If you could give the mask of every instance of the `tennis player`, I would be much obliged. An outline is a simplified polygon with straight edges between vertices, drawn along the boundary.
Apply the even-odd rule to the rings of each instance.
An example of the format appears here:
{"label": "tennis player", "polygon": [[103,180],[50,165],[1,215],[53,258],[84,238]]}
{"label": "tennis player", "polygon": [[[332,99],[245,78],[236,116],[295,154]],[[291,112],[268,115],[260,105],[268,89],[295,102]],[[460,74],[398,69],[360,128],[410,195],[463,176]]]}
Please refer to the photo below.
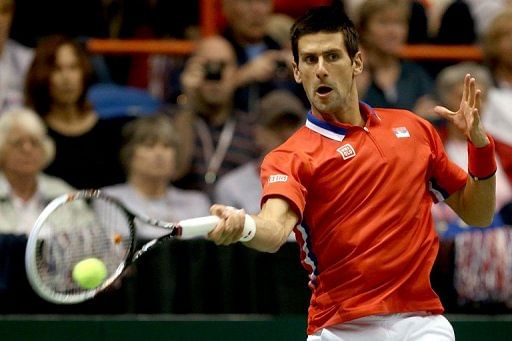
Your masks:
{"label": "tennis player", "polygon": [[479,118],[480,94],[472,77],[466,74],[460,108],[454,113],[443,107],[436,107],[437,113],[454,123],[467,137],[469,164],[467,172],[448,160],[439,136],[429,123],[409,111],[394,109],[375,109],[359,101],[355,81],[363,69],[363,61],[358,46],[358,37],[352,22],[340,9],[318,6],[297,20],[291,31],[294,75],[297,82],[302,83],[311,105],[305,125],[282,145],[267,155],[261,167],[261,179],[263,186],[261,213],[254,216],[220,205],[212,205],[211,212],[223,218],[209,236],[215,243],[224,245],[236,242],[241,236],[244,223],[256,225],[255,237],[245,244],[257,250],[276,252],[293,229],[300,246],[302,264],[308,270],[312,292],[308,317],[308,340],[455,340],[454,331],[447,319],[442,316],[443,306],[430,284],[429,277],[438,249],[438,239],[434,230],[430,209],[433,202],[445,201],[468,225],[487,226],[492,221],[495,198],[495,164],[493,140],[485,133]]}

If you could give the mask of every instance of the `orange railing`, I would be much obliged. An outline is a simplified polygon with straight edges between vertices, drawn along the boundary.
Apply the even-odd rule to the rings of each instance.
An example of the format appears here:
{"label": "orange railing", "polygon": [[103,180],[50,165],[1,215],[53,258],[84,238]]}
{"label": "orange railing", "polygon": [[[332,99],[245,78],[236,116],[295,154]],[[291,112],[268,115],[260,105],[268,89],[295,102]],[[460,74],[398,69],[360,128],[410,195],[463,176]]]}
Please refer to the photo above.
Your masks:
{"label": "orange railing", "polygon": [[[166,39],[142,40],[126,40],[104,39],[89,39],[87,46],[91,53],[104,54],[157,54],[180,55],[187,55],[191,53],[195,46],[195,42],[188,40]],[[466,60],[481,61],[483,57],[481,49],[475,45],[408,45],[403,49],[402,54],[403,58],[425,61],[459,61]]]}

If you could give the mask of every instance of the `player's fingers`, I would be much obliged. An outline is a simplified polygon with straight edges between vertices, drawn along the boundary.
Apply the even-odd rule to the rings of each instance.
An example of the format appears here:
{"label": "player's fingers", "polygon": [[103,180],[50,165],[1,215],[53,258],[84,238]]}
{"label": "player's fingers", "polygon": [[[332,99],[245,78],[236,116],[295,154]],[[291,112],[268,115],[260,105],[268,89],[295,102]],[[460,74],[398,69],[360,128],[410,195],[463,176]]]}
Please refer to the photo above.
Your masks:
{"label": "player's fingers", "polygon": [[479,110],[480,110],[481,106],[481,101],[482,93],[480,89],[479,88],[476,92],[475,97],[475,108]]}
{"label": "player's fingers", "polygon": [[245,213],[243,210],[237,210],[226,219],[226,227],[224,233],[224,241],[227,245],[238,241],[242,235],[243,229],[243,225]]}
{"label": "player's fingers", "polygon": [[463,93],[462,97],[462,101],[466,101],[468,100],[469,92],[469,86],[470,74],[466,74],[464,80]]}
{"label": "player's fingers", "polygon": [[435,113],[444,118],[450,120],[451,118],[455,113],[451,111],[444,107],[440,106],[435,106],[433,110],[434,110]]}
{"label": "player's fingers", "polygon": [[221,218],[223,217],[224,211],[226,206],[225,205],[215,204],[210,207],[210,212],[212,215],[216,215]]}
{"label": "player's fingers", "polygon": [[475,78],[471,77],[470,80],[469,85],[469,89],[468,104],[471,106],[469,107],[474,107],[476,102],[475,100],[476,94],[476,82]]}

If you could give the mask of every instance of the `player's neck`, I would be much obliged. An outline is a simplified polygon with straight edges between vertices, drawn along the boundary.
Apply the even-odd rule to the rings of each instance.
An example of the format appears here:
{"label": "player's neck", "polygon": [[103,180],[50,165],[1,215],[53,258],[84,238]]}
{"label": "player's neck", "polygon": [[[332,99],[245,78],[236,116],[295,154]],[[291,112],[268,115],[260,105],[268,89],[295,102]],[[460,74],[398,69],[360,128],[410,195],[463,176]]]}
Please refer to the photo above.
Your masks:
{"label": "player's neck", "polygon": [[13,193],[18,197],[25,201],[30,200],[34,195],[37,189],[37,179],[36,175],[32,174],[28,175],[11,172],[5,170],[4,174],[10,186]]}
{"label": "player's neck", "polygon": [[351,95],[351,99],[347,100],[345,104],[338,109],[334,111],[330,112],[321,112],[317,110],[313,107],[312,110],[313,114],[321,118],[327,122],[335,125],[340,123],[350,125],[363,127],[365,124],[365,120],[362,115],[359,106],[359,102],[358,97],[356,93]]}
{"label": "player's neck", "polygon": [[165,195],[169,181],[167,179],[157,178],[152,178],[132,175],[129,179],[129,182],[132,187],[134,187],[137,192],[144,197],[150,199],[154,199],[163,197]]}

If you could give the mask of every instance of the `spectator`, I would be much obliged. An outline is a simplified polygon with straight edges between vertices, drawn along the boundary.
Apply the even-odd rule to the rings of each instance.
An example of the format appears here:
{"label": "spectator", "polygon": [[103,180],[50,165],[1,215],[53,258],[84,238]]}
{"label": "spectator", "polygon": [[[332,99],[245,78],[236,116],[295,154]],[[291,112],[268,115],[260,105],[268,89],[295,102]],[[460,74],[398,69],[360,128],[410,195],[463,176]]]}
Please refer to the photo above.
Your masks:
{"label": "spectator", "polygon": [[24,272],[24,253],[27,237],[36,219],[46,204],[57,196],[70,191],[72,187],[60,179],[46,175],[41,172],[52,160],[56,151],[53,142],[47,133],[44,123],[37,114],[27,108],[11,108],[0,116],[0,296],[1,300],[0,311],[4,313],[21,313],[36,312],[43,301],[37,298],[30,288]]}
{"label": "spectator", "polygon": [[302,89],[293,80],[291,72],[291,53],[267,34],[267,24],[273,12],[273,0],[223,0],[223,13],[227,21],[227,27],[224,33],[225,38],[231,43],[235,51],[239,68],[236,74],[236,107],[244,111],[253,112],[258,112],[258,106],[260,98],[271,90],[278,88],[288,89],[300,96],[304,97]]}
{"label": "spectator", "polygon": [[33,51],[26,47],[9,38],[9,34],[15,7],[14,0],[0,0],[0,112],[12,106],[23,104],[23,92],[25,76],[33,57]]}
{"label": "spectator", "polygon": [[358,13],[358,27],[365,59],[365,71],[358,81],[358,86],[363,100],[372,106],[385,108],[394,107],[411,110],[422,116],[434,116],[432,111],[434,103],[430,95],[433,89],[433,84],[432,80],[422,67],[413,62],[400,60],[400,52],[405,43],[408,30],[409,5],[399,0],[367,0],[360,5]]}
{"label": "spectator", "polygon": [[501,13],[491,22],[483,40],[484,57],[491,72],[494,82],[494,87],[490,90],[485,114],[483,117],[483,121],[486,128],[495,138],[496,146],[496,151],[500,159],[506,173],[512,185],[512,115],[509,108],[512,106],[512,64],[511,60],[512,52],[512,8]]}
{"label": "spectator", "polygon": [[499,13],[512,5],[512,2],[509,0],[488,0],[484,1],[478,0],[465,0],[469,6],[472,14],[475,19],[476,25],[477,35],[481,37],[484,36],[490,25],[490,24]]}
{"label": "spectator", "polygon": [[[105,192],[119,198],[124,204],[134,212],[165,221],[174,221],[208,215],[210,203],[207,197],[201,192],[182,190],[169,185],[176,167],[176,156],[179,152],[177,135],[168,117],[163,115],[154,115],[135,120],[127,124],[123,130],[125,140],[120,152],[122,162],[127,175],[127,183],[104,187]],[[144,226],[139,231],[139,237],[146,239],[153,239],[163,234],[161,229],[148,226]]]}
{"label": "spectator", "polygon": [[182,100],[182,108],[176,116],[176,126],[181,135],[181,153],[178,174],[180,187],[203,190],[210,192],[217,178],[231,170],[257,157],[257,151],[253,141],[253,119],[246,113],[241,112],[235,109],[233,96],[235,88],[234,77],[237,68],[235,55],[231,46],[224,38],[216,36],[203,39],[199,44],[196,51],[188,61],[181,78],[185,96]]}
{"label": "spectator", "polygon": [[77,188],[97,188],[118,183],[124,181],[123,172],[118,157],[121,140],[121,129],[128,118],[100,119],[86,99],[86,94],[90,85],[91,67],[87,55],[78,43],[63,36],[52,36],[41,40],[37,47],[35,57],[27,75],[26,86],[26,102],[31,107],[43,118],[49,129],[50,136],[55,140],[57,152],[55,160],[46,169],[47,173],[62,178],[72,185]]}
{"label": "spectator", "polygon": [[[135,120],[126,125],[123,131],[125,139],[120,154],[127,176],[127,183],[103,188],[106,193],[116,197],[134,212],[164,221],[174,221],[208,215],[210,203],[206,195],[197,191],[179,189],[169,184],[175,170],[177,153],[179,153],[177,135],[168,117],[163,115],[154,115]],[[183,291],[179,292],[177,288],[179,283],[177,263],[168,253],[180,247],[176,241],[154,250],[144,258],[140,267],[135,264],[125,278],[123,287],[127,291],[134,287],[134,306],[130,309],[139,313],[167,313],[179,311],[178,295],[184,295]],[[163,230],[146,225],[138,224],[137,236],[142,244],[167,232]]]}
{"label": "spectator", "polygon": [[[512,254],[508,251],[512,246],[512,232],[504,226],[502,216],[499,214],[504,206],[512,200],[512,187],[509,183],[499,162],[497,162],[496,183],[496,213],[491,226],[485,230],[475,227],[467,226],[444,202],[433,206],[432,211],[437,230],[441,238],[440,250],[436,265],[432,273],[432,282],[442,298],[448,312],[470,312],[487,313],[493,310],[505,312],[507,303],[512,305],[512,272],[510,266],[512,262]],[[474,63],[461,63],[446,68],[437,76],[437,89],[442,105],[453,110],[459,106],[463,89],[459,82],[468,73],[479,79],[479,85],[484,96],[493,84],[490,74],[486,68]],[[467,151],[467,138],[461,134],[452,123],[447,123],[448,136],[444,143],[447,154],[455,163],[464,168],[468,166]],[[482,107],[485,113],[485,97],[482,97]]]}
{"label": "spectator", "polygon": [[219,181],[215,189],[215,202],[235,207],[244,208],[247,213],[254,214],[258,213],[260,209],[259,202],[261,195],[261,186],[259,174],[259,166],[264,156],[273,149],[285,141],[297,129],[304,123],[306,110],[299,99],[289,92],[285,90],[274,90],[263,97],[261,103],[257,123],[255,130],[255,142],[259,146],[260,154],[260,158],[249,162],[224,175]]}

